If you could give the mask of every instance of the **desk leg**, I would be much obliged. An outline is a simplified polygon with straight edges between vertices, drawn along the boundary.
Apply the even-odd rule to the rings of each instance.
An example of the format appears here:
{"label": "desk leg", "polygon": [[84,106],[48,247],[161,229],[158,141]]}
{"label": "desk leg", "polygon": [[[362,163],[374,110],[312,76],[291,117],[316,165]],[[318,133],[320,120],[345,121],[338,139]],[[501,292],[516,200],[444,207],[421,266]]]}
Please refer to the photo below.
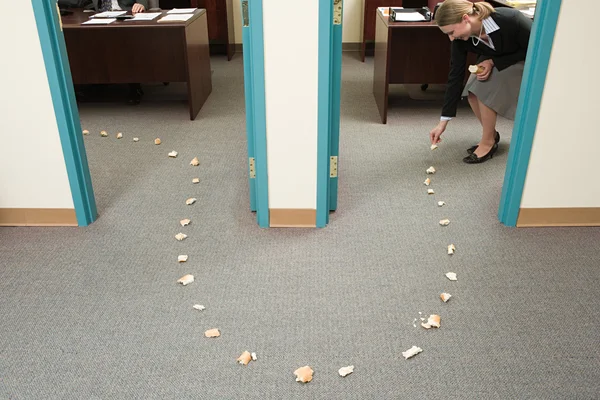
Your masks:
{"label": "desk leg", "polygon": [[194,120],[198,114],[201,108],[212,91],[212,85],[209,46],[206,12],[199,19],[186,27],[185,35],[186,43],[188,98],[190,113],[190,119]]}
{"label": "desk leg", "polygon": [[361,60],[364,64],[365,61],[366,55],[366,48],[365,39],[363,38],[361,46]]}
{"label": "desk leg", "polygon": [[389,86],[389,38],[391,31],[378,16],[376,24],[376,34],[375,43],[374,64],[373,87],[373,92],[375,99],[381,118],[383,124],[387,123],[388,100]]}

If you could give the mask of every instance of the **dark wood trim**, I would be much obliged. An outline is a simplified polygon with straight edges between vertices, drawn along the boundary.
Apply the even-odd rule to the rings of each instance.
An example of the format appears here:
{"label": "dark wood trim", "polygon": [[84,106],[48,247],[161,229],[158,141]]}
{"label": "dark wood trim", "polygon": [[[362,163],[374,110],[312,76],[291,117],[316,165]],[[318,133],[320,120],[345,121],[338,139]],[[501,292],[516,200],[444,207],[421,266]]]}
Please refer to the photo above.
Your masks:
{"label": "dark wood trim", "polygon": [[197,24],[188,25],[185,30],[186,56],[186,66],[190,115],[190,119],[194,120],[212,91],[209,43],[207,35],[207,21],[205,12]]}
{"label": "dark wood trim", "polygon": [[[228,36],[226,46],[227,44],[227,50],[228,62],[232,59],[235,53],[235,36],[234,13],[234,6],[232,0],[226,0],[227,18],[227,26]],[[236,3],[240,1],[236,0]]]}
{"label": "dark wood trim", "polygon": [[387,123],[387,116],[389,85],[390,67],[389,59],[391,32],[384,20],[386,18],[377,12],[375,39],[374,67],[373,84],[373,92],[383,125]]}

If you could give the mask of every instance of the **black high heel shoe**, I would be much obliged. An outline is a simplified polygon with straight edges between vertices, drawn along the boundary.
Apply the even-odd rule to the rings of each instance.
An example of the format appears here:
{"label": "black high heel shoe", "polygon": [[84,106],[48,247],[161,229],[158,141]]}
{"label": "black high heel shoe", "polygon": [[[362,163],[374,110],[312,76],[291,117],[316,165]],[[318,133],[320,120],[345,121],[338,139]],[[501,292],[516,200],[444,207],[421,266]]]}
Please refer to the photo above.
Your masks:
{"label": "black high heel shoe", "polygon": [[473,164],[482,163],[492,158],[498,149],[498,144],[494,144],[491,150],[485,155],[481,157],[479,157],[475,154],[473,153],[463,159],[463,163],[464,162],[468,164]]}
{"label": "black high heel shoe", "polygon": [[[471,154],[477,149],[478,145],[476,145],[467,149],[467,153],[470,154]],[[495,144],[498,144],[500,140],[500,136],[499,132],[496,131],[495,142]]]}

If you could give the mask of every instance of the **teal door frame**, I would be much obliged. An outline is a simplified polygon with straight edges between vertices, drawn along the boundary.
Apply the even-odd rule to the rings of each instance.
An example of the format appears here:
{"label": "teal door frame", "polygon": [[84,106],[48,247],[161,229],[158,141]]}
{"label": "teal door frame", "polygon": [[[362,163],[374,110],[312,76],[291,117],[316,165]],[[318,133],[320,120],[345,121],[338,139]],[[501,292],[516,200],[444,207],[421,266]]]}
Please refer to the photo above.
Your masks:
{"label": "teal door frame", "polygon": [[241,0],[240,4],[241,8],[243,37],[244,80],[248,153],[248,165],[250,196],[250,211],[256,211],[257,222],[261,228],[269,228],[269,220],[268,185],[267,160],[265,87],[264,58],[263,13],[263,0]]}
{"label": "teal door frame", "polygon": [[329,221],[329,212],[337,208],[338,176],[330,177],[331,159],[332,155],[337,158],[339,151],[340,94],[341,80],[342,21],[340,16],[338,23],[334,23],[334,6],[335,0],[319,0],[319,18],[318,35],[319,39],[318,58],[318,142],[317,157],[317,194],[316,227],[321,228],[326,226]]}
{"label": "teal door frame", "polygon": [[31,0],[34,13],[44,61],[65,162],[77,220],[79,226],[86,226],[92,223],[97,217],[97,211],[80,122],[69,63],[56,0]]}
{"label": "teal door frame", "polygon": [[498,214],[499,220],[507,226],[515,227],[517,223],[531,152],[539,114],[540,106],[546,80],[547,72],[561,6],[561,0],[538,0],[524,70],[516,116],[513,131]]}
{"label": "teal door frame", "polygon": [[329,148],[330,163],[331,157],[335,157],[336,163],[335,177],[330,173],[329,188],[329,211],[334,211],[337,209],[338,189],[339,151],[339,144],[341,112],[341,84],[342,62],[342,45],[343,23],[343,0],[340,0],[341,4],[341,12],[338,23],[335,22],[335,14],[332,30],[331,72],[331,105],[330,118],[331,128]]}

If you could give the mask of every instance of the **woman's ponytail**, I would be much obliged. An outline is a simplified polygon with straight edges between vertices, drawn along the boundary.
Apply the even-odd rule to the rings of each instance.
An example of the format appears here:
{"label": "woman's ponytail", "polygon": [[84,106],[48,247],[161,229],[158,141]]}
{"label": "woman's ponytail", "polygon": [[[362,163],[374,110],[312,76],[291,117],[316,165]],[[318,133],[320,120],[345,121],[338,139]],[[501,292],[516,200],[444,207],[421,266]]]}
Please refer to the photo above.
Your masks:
{"label": "woman's ponytail", "polygon": [[487,18],[493,13],[495,12],[494,8],[488,3],[484,2],[473,3],[473,7],[479,17],[480,20],[483,20]]}

